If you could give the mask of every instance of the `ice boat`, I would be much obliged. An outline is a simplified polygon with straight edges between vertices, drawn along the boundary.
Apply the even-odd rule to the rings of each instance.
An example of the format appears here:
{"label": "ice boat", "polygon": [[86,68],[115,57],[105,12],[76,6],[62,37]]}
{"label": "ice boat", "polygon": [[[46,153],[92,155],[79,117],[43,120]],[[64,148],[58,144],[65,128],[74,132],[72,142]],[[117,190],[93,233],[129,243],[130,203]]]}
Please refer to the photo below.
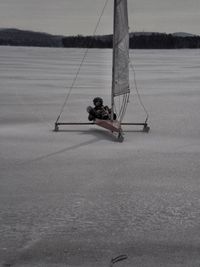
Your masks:
{"label": "ice boat", "polygon": [[[141,126],[143,132],[149,132],[150,127],[148,125],[148,114],[144,122],[135,123],[133,122],[123,122],[123,119],[126,112],[127,106],[129,102],[130,89],[129,82],[129,30],[128,19],[128,7],[127,0],[114,0],[113,33],[113,46],[112,69],[112,84],[110,94],[111,92],[111,115],[109,120],[96,119],[92,122],[82,122],[78,123],[72,122],[59,122],[60,116],[59,116],[55,123],[55,131],[59,131],[59,126],[64,125],[85,125],[94,124],[104,128],[115,134],[117,136],[117,140],[120,142],[124,141],[122,125],[134,125]],[[116,108],[116,102],[119,96],[121,100],[120,103],[120,107]],[[118,118],[114,119],[114,111],[116,114]]]}

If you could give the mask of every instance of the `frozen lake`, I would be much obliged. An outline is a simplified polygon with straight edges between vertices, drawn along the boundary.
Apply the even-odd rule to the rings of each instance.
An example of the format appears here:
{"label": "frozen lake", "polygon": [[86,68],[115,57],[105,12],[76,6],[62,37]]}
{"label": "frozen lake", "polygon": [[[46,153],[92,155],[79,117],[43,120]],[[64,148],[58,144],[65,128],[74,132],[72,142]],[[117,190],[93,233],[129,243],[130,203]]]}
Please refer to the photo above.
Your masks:
{"label": "frozen lake", "polygon": [[[116,266],[158,267],[162,266],[191,267],[200,266],[200,127],[199,119],[200,109],[200,50],[141,50],[131,51],[131,58],[135,67],[137,84],[142,100],[150,115],[149,121],[151,130],[148,134],[126,128],[124,143],[118,143],[108,132],[95,126],[61,127],[62,131],[57,133],[53,132],[54,124],[84,53],[82,49],[30,48],[23,47],[0,47],[0,237],[0,262],[2,266],[30,267],[61,266],[74,266],[95,267],[109,266],[110,259],[124,253],[128,256],[127,260],[116,264]],[[108,106],[111,81],[111,50],[95,50],[90,50],[71,95],[61,117],[61,121],[87,121],[86,106],[90,105],[94,96],[102,96]],[[133,91],[125,120],[137,122],[146,120],[144,112],[140,105],[136,92],[133,87]],[[133,83],[133,73],[129,74]]]}

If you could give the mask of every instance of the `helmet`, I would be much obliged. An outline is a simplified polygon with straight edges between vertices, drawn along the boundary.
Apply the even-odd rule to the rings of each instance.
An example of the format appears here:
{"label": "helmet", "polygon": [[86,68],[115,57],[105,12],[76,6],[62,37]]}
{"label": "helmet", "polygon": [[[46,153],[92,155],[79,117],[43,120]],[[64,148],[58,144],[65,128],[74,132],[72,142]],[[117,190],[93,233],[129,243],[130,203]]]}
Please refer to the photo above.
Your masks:
{"label": "helmet", "polygon": [[103,99],[99,97],[95,97],[93,100],[94,105],[95,105],[99,102],[100,107],[102,104],[103,106]]}

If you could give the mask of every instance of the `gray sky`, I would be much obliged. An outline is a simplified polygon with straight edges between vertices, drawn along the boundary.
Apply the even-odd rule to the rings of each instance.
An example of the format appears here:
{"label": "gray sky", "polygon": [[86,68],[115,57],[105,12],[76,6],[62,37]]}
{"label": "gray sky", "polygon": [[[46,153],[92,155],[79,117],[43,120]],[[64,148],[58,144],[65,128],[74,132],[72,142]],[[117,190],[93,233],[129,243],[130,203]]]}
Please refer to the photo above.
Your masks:
{"label": "gray sky", "polygon": [[[92,34],[102,9],[106,0],[0,0],[0,28],[6,28],[11,27],[30,30],[41,31],[56,34],[68,35],[79,34]],[[200,0],[128,0],[129,10],[129,21],[130,31],[155,31],[171,33],[183,31],[200,35]],[[112,19],[113,9],[112,11],[113,0],[109,0],[107,7],[98,30],[97,34],[107,34],[112,32]]]}

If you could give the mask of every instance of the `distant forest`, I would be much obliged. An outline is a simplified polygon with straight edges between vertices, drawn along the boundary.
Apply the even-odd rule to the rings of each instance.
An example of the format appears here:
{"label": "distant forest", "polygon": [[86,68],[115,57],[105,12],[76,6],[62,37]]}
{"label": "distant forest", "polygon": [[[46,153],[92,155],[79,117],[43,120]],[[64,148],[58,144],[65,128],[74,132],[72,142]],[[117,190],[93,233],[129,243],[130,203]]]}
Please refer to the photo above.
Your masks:
{"label": "distant forest", "polygon": [[[0,29],[0,45],[7,46],[5,45],[14,46],[20,46],[53,47],[63,47],[92,48],[112,48],[112,35],[93,36],[83,36],[81,35],[64,37],[66,36],[58,36],[45,33],[35,32],[31,31],[27,31],[16,29]],[[183,34],[182,36],[179,34],[151,33],[142,32],[140,33],[130,33],[130,49],[165,49],[200,48],[200,36],[197,36],[189,34]]]}
{"label": "distant forest", "polygon": [[[172,49],[195,48],[200,48],[200,36],[175,36],[171,34],[156,33],[146,34],[139,34],[130,33],[130,49]],[[77,36],[67,37],[63,38],[63,47],[96,48],[112,48],[112,34],[107,36],[100,36],[96,37],[86,36],[87,37],[81,36]]]}

